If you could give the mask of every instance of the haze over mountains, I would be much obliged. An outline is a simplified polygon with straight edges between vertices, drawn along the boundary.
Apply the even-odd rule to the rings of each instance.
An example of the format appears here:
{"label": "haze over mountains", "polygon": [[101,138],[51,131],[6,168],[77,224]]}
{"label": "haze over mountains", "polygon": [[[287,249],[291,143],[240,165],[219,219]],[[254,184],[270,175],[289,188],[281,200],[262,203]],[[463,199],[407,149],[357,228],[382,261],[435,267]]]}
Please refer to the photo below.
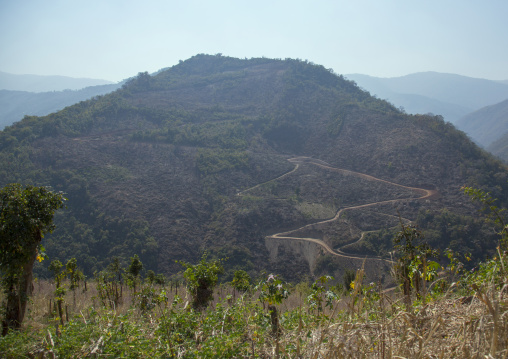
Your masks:
{"label": "haze over mountains", "polygon": [[17,75],[0,72],[0,129],[22,119],[25,115],[30,115],[43,116],[84,100],[111,92],[119,88],[122,84],[115,84],[105,80],[72,78],[68,77],[60,76]]}
{"label": "haze over mountains", "polygon": [[113,82],[99,79],[81,78],[75,78],[63,76],[47,76],[23,74],[12,74],[0,71],[0,89],[15,91],[40,92],[44,92],[70,90],[77,90],[92,86],[113,84]]}
{"label": "haze over mountains", "polygon": [[461,129],[470,134],[475,141],[486,148],[501,137],[504,133],[508,132],[508,98],[506,100],[496,104],[484,107],[463,117],[457,122],[457,126]]}
{"label": "haze over mountains", "polygon": [[457,75],[432,72],[422,72],[394,78],[379,78],[356,74],[346,75],[349,79],[353,80],[372,94],[389,101],[397,106],[399,106],[409,113],[431,113],[442,115],[446,121],[453,123],[456,127],[465,132],[478,144],[490,151],[504,160],[508,162],[508,155],[504,149],[508,147],[508,143],[504,135],[508,133],[508,113],[507,109],[508,91],[508,81],[495,81],[473,78]]}
{"label": "haze over mountains", "polygon": [[405,114],[388,102],[373,97],[350,82],[320,66],[302,61],[259,58],[244,60],[220,56],[198,55],[153,76],[141,73],[117,91],[79,103],[44,117],[28,117],[0,132],[0,185],[15,182],[49,185],[68,194],[68,208],[57,216],[57,230],[46,239],[49,256],[63,261],[75,256],[88,274],[105,267],[114,255],[125,261],[136,252],[148,268],[174,275],[180,268],[174,260],[196,261],[205,249],[217,256],[228,257],[229,269],[245,269],[255,274],[267,269],[296,281],[309,274],[330,273],[340,276],[346,269],[360,266],[365,256],[370,256],[366,263],[370,279],[388,270],[387,262],[372,257],[386,257],[400,218],[414,221],[425,231],[428,241],[435,247],[475,253],[479,259],[495,247],[495,236],[460,190],[464,184],[482,187],[506,204],[507,168],[438,116]]}
{"label": "haze over mountains", "polygon": [[[388,101],[410,113],[431,113],[443,116],[445,120],[453,123],[460,129],[466,132],[472,139],[485,148],[489,148],[492,143],[502,137],[508,130],[508,118],[503,110],[494,110],[498,102],[508,98],[508,81],[495,81],[473,78],[458,75],[432,72],[422,72],[394,78],[378,78],[366,75],[352,74],[346,76],[374,95]],[[92,84],[107,82],[103,80],[85,79],[75,79],[59,76],[14,75],[0,72],[0,129],[22,119],[26,115],[42,116],[89,98],[111,92],[119,88],[122,83],[88,86]],[[52,90],[48,92],[37,92],[42,89]],[[500,156],[500,151],[492,153]]]}
{"label": "haze over mountains", "polygon": [[400,77],[386,78],[380,78],[357,74],[344,75],[349,79],[354,81],[361,87],[380,98],[386,99],[398,106],[402,106],[408,113],[432,113],[442,115],[448,121],[454,124],[463,116],[478,109],[495,104],[508,99],[508,82],[473,78],[459,75],[433,72],[421,72]]}

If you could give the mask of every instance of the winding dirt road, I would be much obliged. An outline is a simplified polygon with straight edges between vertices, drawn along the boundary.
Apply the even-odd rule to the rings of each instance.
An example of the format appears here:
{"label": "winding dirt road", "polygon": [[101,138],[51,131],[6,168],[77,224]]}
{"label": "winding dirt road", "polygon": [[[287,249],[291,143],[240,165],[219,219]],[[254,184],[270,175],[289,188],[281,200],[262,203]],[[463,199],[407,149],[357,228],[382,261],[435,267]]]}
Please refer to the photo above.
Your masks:
{"label": "winding dirt road", "polygon": [[[326,243],[320,239],[307,237],[295,237],[290,235],[297,231],[317,226],[318,225],[331,222],[338,220],[341,215],[347,211],[358,209],[371,207],[376,205],[416,200],[421,200],[428,199],[436,195],[438,191],[405,186],[392,182],[361,173],[333,167],[326,162],[308,157],[296,157],[287,160],[295,164],[295,168],[288,172],[278,177],[250,188],[238,193],[239,196],[255,188],[257,188],[267,183],[272,182],[294,173],[302,163],[311,164],[328,170],[358,177],[371,181],[375,181],[384,183],[417,192],[422,196],[415,198],[408,198],[388,200],[347,207],[338,210],[335,216],[329,219],[309,224],[294,230],[274,234],[266,237],[268,239],[302,240],[315,243],[321,246],[324,250],[332,255],[346,258],[363,260],[367,259],[372,260],[377,260],[392,263],[392,261],[376,256],[359,256],[345,253],[340,250],[334,250]],[[360,238],[357,242],[361,240],[366,232],[363,232]]]}

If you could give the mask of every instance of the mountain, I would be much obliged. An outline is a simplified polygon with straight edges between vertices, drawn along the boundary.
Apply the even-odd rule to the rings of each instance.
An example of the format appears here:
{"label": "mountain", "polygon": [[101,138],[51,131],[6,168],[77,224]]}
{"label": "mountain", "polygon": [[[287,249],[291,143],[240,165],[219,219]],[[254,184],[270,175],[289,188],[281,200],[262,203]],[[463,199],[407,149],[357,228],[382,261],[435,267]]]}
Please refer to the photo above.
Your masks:
{"label": "mountain", "polygon": [[460,189],[464,184],[480,187],[507,204],[507,168],[438,116],[405,114],[386,101],[374,98],[351,82],[318,65],[297,60],[238,59],[221,56],[197,55],[155,75],[141,73],[115,92],[84,101],[44,117],[27,117],[0,132],[0,185],[15,182],[49,185],[68,194],[67,208],[55,217],[57,229],[44,240],[48,257],[65,261],[74,256],[88,275],[107,266],[115,255],[124,263],[138,253],[146,268],[172,275],[183,269],[175,260],[196,262],[205,250],[212,256],[227,258],[228,276],[236,269],[245,269],[255,276],[266,270],[296,281],[322,272],[340,277],[347,269],[365,266],[369,280],[388,281],[393,234],[411,219],[423,230],[431,246],[474,253],[478,260],[494,249],[497,242],[490,224],[486,224]]}
{"label": "mountain", "polygon": [[469,135],[470,135],[472,139],[481,145],[487,147],[500,138],[508,131],[508,99],[494,105],[484,107],[461,118],[457,123],[457,127],[461,129]]}
{"label": "mountain", "polygon": [[17,74],[12,74],[0,71],[0,89],[14,91],[41,92],[72,90],[78,90],[86,87],[102,85],[113,84],[113,82],[105,80],[84,78],[76,78],[61,76],[51,76],[31,75],[25,74],[21,75]]}
{"label": "mountain", "polygon": [[35,92],[4,90],[0,90],[0,129],[22,119],[26,115],[30,115],[43,116],[62,109],[75,103],[89,99],[95,96],[102,95],[113,91],[119,88],[121,84],[112,84],[108,85],[100,85],[88,87],[78,90],[70,90],[34,93]]}
{"label": "mountain", "polygon": [[449,122],[456,123],[460,117],[486,106],[495,104],[508,98],[508,84],[503,82],[480,79],[451,74],[432,72],[421,72],[400,77],[386,78],[380,78],[357,74],[345,75],[349,79],[355,81],[358,85],[381,98],[389,100],[397,106],[403,106],[408,113],[432,113],[441,115]]}
{"label": "mountain", "polygon": [[496,156],[500,158],[506,163],[508,163],[508,133],[506,133],[498,139],[496,140],[487,147],[487,150]]}

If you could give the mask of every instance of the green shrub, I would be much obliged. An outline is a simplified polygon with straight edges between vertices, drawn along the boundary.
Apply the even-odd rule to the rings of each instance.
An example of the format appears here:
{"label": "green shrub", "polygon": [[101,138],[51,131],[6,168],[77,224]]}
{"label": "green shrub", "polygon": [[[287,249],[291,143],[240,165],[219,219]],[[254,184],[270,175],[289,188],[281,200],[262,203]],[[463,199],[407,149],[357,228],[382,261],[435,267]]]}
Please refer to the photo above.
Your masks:
{"label": "green shrub", "polygon": [[195,265],[183,262],[178,262],[185,267],[184,277],[187,283],[187,287],[192,295],[192,305],[194,309],[199,310],[207,306],[209,302],[213,299],[213,290],[218,281],[218,275],[224,272],[222,264],[222,260],[207,261],[207,253],[204,253],[199,263]]}

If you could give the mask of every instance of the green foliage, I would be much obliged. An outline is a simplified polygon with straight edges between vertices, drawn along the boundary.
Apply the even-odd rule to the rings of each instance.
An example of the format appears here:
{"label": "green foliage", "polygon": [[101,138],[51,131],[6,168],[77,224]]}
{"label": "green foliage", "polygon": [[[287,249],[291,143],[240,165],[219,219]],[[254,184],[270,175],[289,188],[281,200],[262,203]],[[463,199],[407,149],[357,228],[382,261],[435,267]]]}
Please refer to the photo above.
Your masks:
{"label": "green foliage", "polygon": [[425,236],[426,241],[434,248],[444,251],[448,248],[462,255],[470,253],[474,253],[472,260],[467,266],[471,270],[472,265],[487,258],[491,255],[494,248],[492,244],[496,242],[497,238],[495,232],[492,231],[492,225],[482,217],[455,213],[445,209],[438,211],[420,211],[416,220],[416,224],[422,231]]}
{"label": "green foliage", "polygon": [[57,320],[60,320],[61,325],[64,326],[62,305],[65,300],[66,288],[62,285],[62,281],[66,278],[67,273],[63,264],[58,260],[54,260],[50,263],[49,269],[53,274],[55,280],[56,286],[55,293],[54,291],[55,300],[57,304],[58,314]]}
{"label": "green foliage", "polygon": [[348,269],[347,268],[343,276],[343,281],[344,287],[346,291],[350,291],[352,290],[351,283],[353,283],[355,279],[356,275],[356,271]]}
{"label": "green foliage", "polygon": [[96,272],[94,278],[96,283],[97,293],[97,297],[100,301],[104,307],[116,308],[122,301],[122,289],[121,284],[117,281],[115,276],[110,272],[106,271]]}
{"label": "green foliage", "polygon": [[140,279],[140,275],[142,268],[143,270],[143,265],[139,258],[139,257],[136,253],[131,259],[130,265],[127,269],[126,273],[127,285],[132,289],[135,294],[137,286],[137,285]]}
{"label": "green foliage", "polygon": [[[243,295],[234,300],[227,294],[208,310],[199,312],[189,309],[178,295],[171,296],[165,289],[146,284],[136,295],[130,308],[104,309],[94,305],[82,310],[64,326],[56,328],[45,320],[34,327],[12,332],[0,340],[0,356],[7,358],[50,356],[62,358],[89,357],[138,358],[256,358],[279,357],[283,358],[354,357],[381,357],[389,351],[391,356],[412,357],[416,354],[425,357],[437,353],[444,358],[457,357],[475,351],[481,355],[497,357],[505,352],[508,344],[505,334],[508,327],[503,319],[507,312],[502,293],[506,290],[508,263],[506,253],[498,251],[498,255],[476,271],[464,275],[464,281],[475,295],[474,299],[449,291],[442,301],[429,297],[430,302],[414,301],[410,313],[401,306],[396,293],[386,294],[375,283],[363,284],[364,269],[357,270],[351,295],[339,303],[336,296],[326,288],[332,278],[324,276],[317,279],[308,292],[300,285],[297,293],[278,310],[272,304],[266,312],[255,296]],[[471,323],[480,326],[483,321],[487,321],[486,325],[470,333],[467,329]],[[295,303],[304,292],[309,294],[307,304]],[[271,275],[266,282],[273,283],[279,291],[276,276]],[[417,338],[407,337],[409,333],[425,338],[419,346]],[[464,305],[465,299],[474,301]],[[443,324],[444,314],[448,320]]]}
{"label": "green foliage", "polygon": [[84,275],[81,270],[78,269],[77,262],[76,258],[72,258],[67,261],[66,266],[67,275],[68,275],[70,282],[70,290],[74,290],[79,287],[80,282],[84,280],[85,279]]}
{"label": "green foliage", "polygon": [[152,270],[148,270],[146,273],[145,279],[149,284],[153,284],[155,281],[156,276],[154,271]]}
{"label": "green foliage", "polygon": [[481,210],[486,213],[489,218],[498,226],[499,230],[500,241],[499,244],[502,250],[508,250],[508,226],[506,223],[505,215],[506,209],[504,208],[500,208],[495,204],[497,200],[492,197],[490,193],[471,187],[463,187],[462,189],[464,193],[470,196],[473,201],[479,202],[482,206]]}
{"label": "green foliage", "polygon": [[[481,211],[486,212],[487,216],[498,228],[498,234],[500,238],[496,253],[494,257],[480,264],[478,270],[469,272],[464,270],[462,263],[453,252],[449,251],[450,264],[451,268],[457,273],[461,275],[463,280],[462,286],[472,288],[483,301],[484,299],[484,287],[488,285],[493,285],[495,289],[500,289],[505,283],[508,273],[508,228],[505,218],[506,208],[500,208],[496,205],[497,199],[495,199],[488,193],[482,190],[471,187],[462,187],[464,193],[470,196],[472,200],[481,203]],[[471,259],[466,254],[465,260]]]}
{"label": "green foliage", "polygon": [[131,262],[128,268],[127,273],[128,273],[134,277],[139,277],[140,273],[143,268],[143,265],[139,258],[137,254],[136,254],[132,257],[131,258]]}
{"label": "green foliage", "polygon": [[266,280],[260,281],[255,289],[260,291],[259,300],[262,302],[268,303],[270,305],[281,304],[284,299],[288,298],[290,293],[288,289],[286,284],[276,275],[270,274]]}
{"label": "green foliage", "polygon": [[196,166],[200,173],[206,176],[233,169],[239,169],[247,167],[248,163],[248,156],[246,152],[242,151],[238,151],[202,149],[200,150],[196,159]]}
{"label": "green foliage", "polygon": [[53,276],[55,280],[56,285],[57,289],[61,284],[63,280],[66,276],[66,272],[64,271],[64,267],[62,263],[58,260],[53,260],[50,265],[48,269],[53,273]]}
{"label": "green foliage", "polygon": [[[385,101],[374,98],[351,82],[323,67],[303,60],[237,59],[220,56],[199,55],[154,75],[141,73],[117,92],[85,101],[45,117],[30,116],[0,132],[0,177],[4,184],[13,181],[48,184],[69,194],[69,209],[55,219],[59,229],[46,239],[49,257],[65,261],[75,256],[86,275],[105,269],[111,257],[118,256],[125,264],[136,252],[148,270],[172,272],[176,267],[159,260],[168,256],[185,259],[189,252],[176,246],[178,253],[171,250],[173,241],[197,238],[188,246],[199,246],[199,236],[206,233],[212,243],[222,237],[227,247],[242,233],[253,268],[266,265],[257,253],[260,235],[274,228],[288,227],[302,220],[294,210],[294,204],[284,200],[266,201],[255,210],[233,211],[238,198],[232,196],[235,191],[262,183],[283,173],[284,165],[280,165],[289,155],[314,156],[346,169],[356,170],[409,186],[429,181],[448,195],[457,183],[477,183],[498,193],[506,192],[506,170],[480,151],[458,131],[437,116],[405,116]],[[452,224],[432,231],[426,237],[456,250],[487,253],[479,231],[472,240],[466,224]],[[369,234],[356,248],[358,253],[384,255],[391,250],[391,237],[385,233],[379,236]],[[374,199],[337,186],[322,186],[324,194],[332,187],[357,202]],[[296,199],[305,203],[310,190],[290,176],[284,180],[293,180]],[[296,279],[299,274],[287,265],[286,278]],[[321,202],[329,196],[317,193],[314,203]],[[459,207],[458,200],[449,198],[450,207]],[[430,142],[436,151],[419,145]],[[40,265],[38,275],[45,276],[45,268]],[[171,228],[172,233],[161,233],[162,228]],[[164,244],[159,256],[157,241]],[[275,166],[271,163],[274,158],[281,162]],[[255,156],[267,158],[256,162]],[[159,218],[162,209],[167,215]],[[382,235],[382,245],[376,245]]]}
{"label": "green foliage", "polygon": [[123,293],[122,280],[122,273],[124,270],[121,265],[120,261],[118,257],[114,257],[106,269],[100,272],[94,273],[97,289],[97,296],[105,308],[107,305],[111,308],[117,308],[122,302]]}
{"label": "green foliage", "polygon": [[11,184],[0,190],[0,269],[2,278],[6,279],[21,275],[23,265],[27,262],[36,254],[35,250],[40,246],[40,242],[45,233],[51,233],[54,229],[53,218],[55,211],[63,207],[65,199],[62,193],[56,193],[45,187],[28,186],[24,188],[19,184]]}
{"label": "green foliage", "polygon": [[412,226],[406,226],[401,223],[401,230],[394,239],[394,248],[397,259],[394,267],[396,279],[402,287],[404,294],[408,299],[411,291],[413,289],[419,299],[422,295],[426,297],[426,291],[425,282],[430,282],[437,276],[437,272],[440,267],[438,263],[429,260],[429,257],[436,257],[437,251],[430,248],[428,244],[422,241],[423,237],[421,231]]}
{"label": "green foliage", "polygon": [[339,297],[331,290],[326,288],[325,284],[334,278],[330,276],[322,276],[313,283],[311,287],[311,291],[307,299],[308,304],[310,309],[318,311],[317,312],[318,317],[322,315],[324,310],[323,303],[325,303],[325,307],[332,308],[334,303]]}
{"label": "green foliage", "polygon": [[340,134],[344,124],[344,120],[341,116],[337,116],[334,120],[329,122],[327,129],[329,135],[333,137],[337,137]]}
{"label": "green foliage", "polygon": [[241,292],[245,292],[249,290],[251,286],[251,278],[247,272],[243,270],[238,270],[234,272],[234,276],[232,281],[230,283],[232,287]]}
{"label": "green foliage", "polygon": [[156,275],[154,279],[154,283],[160,285],[160,286],[164,286],[166,283],[166,277],[161,273],[160,273]]}
{"label": "green foliage", "polygon": [[32,289],[32,269],[36,258],[42,261],[43,257],[38,251],[43,252],[41,242],[45,233],[49,233],[54,229],[53,218],[55,211],[63,207],[65,199],[61,193],[55,193],[46,187],[23,186],[19,184],[12,184],[7,186],[0,191],[0,268],[1,284],[8,299],[4,305],[3,336],[11,328],[18,328],[23,320],[27,301]]}
{"label": "green foliage", "polygon": [[192,296],[192,305],[194,309],[199,310],[205,308],[213,298],[213,290],[218,281],[218,275],[224,272],[222,264],[223,260],[207,260],[207,254],[205,251],[199,263],[194,265],[183,262],[178,262],[186,268],[183,275],[186,281],[188,290],[189,290]]}
{"label": "green foliage", "polygon": [[498,253],[492,258],[480,264],[477,270],[465,272],[462,277],[463,282],[463,286],[470,290],[479,291],[484,290],[485,287],[492,285],[498,290],[502,288],[508,275],[508,252],[502,252],[498,247]]}

